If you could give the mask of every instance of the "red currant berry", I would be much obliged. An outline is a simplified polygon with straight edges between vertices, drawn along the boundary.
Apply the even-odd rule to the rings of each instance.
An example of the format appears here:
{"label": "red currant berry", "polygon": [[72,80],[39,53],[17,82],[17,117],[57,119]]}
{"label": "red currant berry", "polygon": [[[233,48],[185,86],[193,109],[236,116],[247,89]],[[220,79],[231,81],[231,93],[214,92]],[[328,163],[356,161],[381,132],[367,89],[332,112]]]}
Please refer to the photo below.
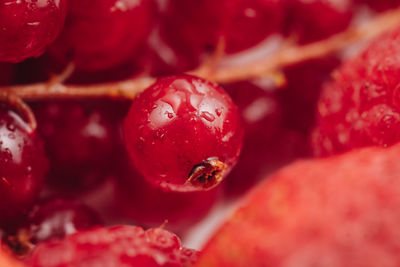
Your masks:
{"label": "red currant berry", "polygon": [[29,230],[31,237],[31,242],[38,243],[55,239],[59,239],[78,231],[90,228],[97,225],[102,225],[102,221],[97,213],[86,206],[80,203],[64,199],[52,199],[36,205],[30,212],[28,216]]}
{"label": "red currant berry", "polygon": [[260,86],[250,82],[238,82],[240,83],[228,84],[224,86],[237,105],[243,122],[245,131],[243,143],[243,148],[238,163],[229,175],[225,182],[225,189],[229,196],[236,196],[241,194],[247,190],[268,173],[295,159],[305,154],[304,137],[299,133],[295,131],[286,129],[283,120],[283,107],[279,96],[280,90],[272,83]]}
{"label": "red currant berry", "polygon": [[113,109],[119,109],[111,101],[54,101],[53,102],[39,103],[34,107],[38,122],[39,130],[46,141],[46,147],[51,163],[51,169],[48,178],[48,184],[59,191],[68,192],[77,192],[91,188],[103,180],[111,171],[114,167],[115,158],[119,153],[122,142],[119,123],[117,123],[122,121],[122,117],[115,113]]}
{"label": "red currant berry", "polygon": [[238,113],[236,107],[224,90],[215,84],[193,76],[172,76],[159,79],[156,83],[134,99],[131,109],[124,123],[124,130],[127,147],[136,168],[153,184],[175,191],[192,191],[210,189],[217,185],[229,172],[236,163],[240,152],[242,139],[242,130]]}
{"label": "red currant berry", "polygon": [[299,131],[308,135],[315,123],[315,112],[317,103],[322,89],[323,83],[327,81],[331,78],[331,74],[334,69],[339,66],[340,60],[334,56],[321,58],[304,62],[287,68],[284,71],[287,83],[286,87],[278,93],[282,107],[285,124],[288,128]]}
{"label": "red currant berry", "polygon": [[20,116],[11,110],[0,109],[0,215],[0,225],[5,225],[8,223],[15,225],[15,218],[20,216],[28,210],[35,200],[42,186],[48,167],[48,163],[45,155],[42,141],[35,132],[33,132],[28,124],[24,122]]}
{"label": "red currant berry", "polygon": [[257,44],[273,33],[277,33],[282,30],[284,14],[283,4],[283,0],[228,0],[226,3],[226,7],[225,12],[227,15],[224,28],[221,34],[225,37],[226,43],[226,52],[231,53],[237,52],[251,47]]}
{"label": "red currant berry", "polygon": [[18,1],[0,1],[0,62],[18,62],[30,57],[36,57],[42,54],[47,46],[54,41],[64,25],[66,10],[66,0],[41,0],[35,1],[22,0]]}
{"label": "red currant berry", "polygon": [[72,62],[79,71],[88,72],[93,72],[100,71],[115,67],[130,60],[145,41],[147,35],[151,27],[153,16],[153,0],[103,0],[93,1],[71,0],[68,17],[63,31],[58,39],[49,49],[49,53],[53,60],[61,65],[65,65]]}
{"label": "red currant berry", "polygon": [[400,54],[400,30],[380,37],[374,42],[360,55],[344,64],[335,74],[335,80],[325,86],[323,93],[318,105],[318,115],[317,128],[313,137],[313,146],[317,155],[330,155],[350,150],[354,148],[373,145],[387,147],[400,141],[400,77],[398,73],[400,69],[400,57],[394,56]]}
{"label": "red currant berry", "polygon": [[288,0],[288,15],[285,26],[288,32],[296,36],[296,37],[300,43],[305,43],[320,40],[342,31],[348,27],[353,17],[353,4],[352,0],[343,0],[339,1],[331,0],[313,0],[309,1],[295,0]]}
{"label": "red currant berry", "polygon": [[200,220],[207,214],[217,201],[220,191],[215,189],[209,191],[191,192],[165,192],[161,189],[149,183],[127,162],[123,167],[119,169],[117,194],[118,200],[117,205],[123,216],[133,220],[137,223],[146,227],[155,227],[167,222],[165,227],[175,232],[182,233],[192,225]]}
{"label": "red currant berry", "polygon": [[36,267],[81,266],[91,267],[100,266],[124,266],[147,267],[169,266],[174,267],[189,266],[195,263],[198,255],[196,251],[181,247],[180,239],[175,235],[163,229],[150,229],[146,231],[139,227],[131,226],[117,226],[109,228],[99,228],[87,231],[82,231],[72,235],[68,236],[63,240],[44,243],[37,246],[32,255],[27,261],[29,266]]}

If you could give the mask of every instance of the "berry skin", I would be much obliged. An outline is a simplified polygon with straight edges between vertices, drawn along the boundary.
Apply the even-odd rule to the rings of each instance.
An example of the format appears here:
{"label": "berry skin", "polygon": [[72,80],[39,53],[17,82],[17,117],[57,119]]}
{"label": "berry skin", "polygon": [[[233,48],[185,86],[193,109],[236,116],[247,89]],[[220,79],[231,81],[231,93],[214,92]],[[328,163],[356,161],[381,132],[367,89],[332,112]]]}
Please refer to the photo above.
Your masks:
{"label": "berry skin", "polygon": [[53,267],[70,266],[101,267],[115,267],[119,266],[124,267],[132,266],[139,267],[156,267],[160,266],[170,267],[191,266],[197,258],[197,252],[192,250],[181,247],[181,243],[177,236],[163,229],[150,229],[146,231],[139,227],[131,226],[116,226],[109,228],[99,228],[87,231],[82,231],[72,235],[68,236],[63,240],[44,243],[37,246],[32,255],[27,262],[31,267]]}
{"label": "berry skin", "polygon": [[42,186],[48,167],[47,159],[45,155],[42,141],[34,131],[33,133],[30,127],[19,115],[12,111],[4,108],[0,110],[0,215],[0,226],[16,226],[16,218],[26,213],[35,200]]}
{"label": "berry skin", "polygon": [[31,243],[39,243],[55,239],[59,239],[79,231],[90,228],[94,226],[102,225],[102,222],[98,214],[83,204],[69,200],[63,199],[52,199],[33,206],[35,207],[29,212],[28,219],[29,224],[28,228],[31,235]]}
{"label": "berry skin", "polygon": [[126,160],[127,164],[120,168],[118,179],[118,188],[116,196],[118,197],[117,208],[121,211],[124,218],[128,218],[146,227],[156,227],[164,224],[167,229],[178,233],[182,233],[195,223],[199,221],[207,214],[217,201],[221,190],[215,189],[209,191],[191,192],[165,192],[161,189],[147,182],[133,167],[129,167],[131,164]]}
{"label": "berry skin", "polygon": [[224,90],[215,84],[196,77],[183,75],[162,78],[134,99],[130,110],[124,122],[124,135],[128,151],[135,166],[142,175],[153,184],[174,191],[195,191],[211,189],[219,183],[229,172],[236,163],[240,152],[242,139],[242,130],[237,108]]}
{"label": "berry skin", "polygon": [[325,156],[343,152],[360,147],[375,145],[385,147],[395,144],[400,141],[400,103],[399,90],[400,78],[398,74],[400,70],[400,46],[400,30],[382,36],[375,41],[360,55],[344,64],[334,75],[335,80],[326,85],[319,101],[317,127],[313,135],[313,147],[316,155]]}
{"label": "berry skin", "polygon": [[288,8],[287,13],[288,13],[285,27],[287,32],[294,35],[298,39],[299,43],[306,43],[321,40],[346,29],[349,25],[352,19],[353,13],[353,5],[352,0],[342,0],[338,1],[334,0],[313,0],[309,1],[299,0],[288,0],[287,7]]}
{"label": "berry skin", "polygon": [[152,25],[153,15],[153,0],[102,0],[94,1],[70,0],[69,11],[64,29],[57,41],[49,48],[49,53],[52,60],[63,66],[69,63],[73,63],[78,71],[87,72],[95,72],[109,69],[120,65],[130,60],[144,43]]}
{"label": "berry skin", "polygon": [[50,101],[43,103],[38,103],[34,108],[37,119],[40,132],[45,139],[45,143],[47,152],[51,161],[51,169],[47,181],[50,186],[59,191],[72,193],[79,192],[92,188],[99,183],[111,172],[114,167],[114,162],[122,143],[118,122],[122,122],[122,117],[118,114],[118,104],[114,104],[110,101],[71,101]]}
{"label": "berry skin", "polygon": [[54,41],[63,27],[66,13],[66,0],[30,1],[26,0],[14,1],[0,1],[0,62],[19,62],[30,57],[37,57],[44,53],[45,48]]}
{"label": "berry skin", "polygon": [[342,156],[298,162],[285,168],[268,178],[248,196],[243,204],[208,243],[205,247],[196,266],[218,267],[253,266],[276,267],[301,266],[348,267],[400,266],[399,250],[400,222],[400,181],[398,177],[400,170],[399,160],[400,145],[388,149],[374,148],[353,151]]}

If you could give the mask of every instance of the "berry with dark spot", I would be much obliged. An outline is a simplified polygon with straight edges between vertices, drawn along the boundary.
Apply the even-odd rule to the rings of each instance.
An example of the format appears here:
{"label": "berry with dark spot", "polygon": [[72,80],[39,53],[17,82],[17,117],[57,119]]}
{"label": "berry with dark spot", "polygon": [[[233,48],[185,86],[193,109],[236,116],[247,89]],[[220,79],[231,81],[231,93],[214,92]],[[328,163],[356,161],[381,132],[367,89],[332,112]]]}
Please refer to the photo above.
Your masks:
{"label": "berry with dark spot", "polygon": [[129,113],[124,121],[124,134],[127,147],[133,162],[138,171],[153,184],[175,191],[195,191],[211,189],[221,182],[237,162],[242,143],[242,130],[237,108],[227,93],[217,85],[197,77],[183,75],[162,78],[135,98]]}

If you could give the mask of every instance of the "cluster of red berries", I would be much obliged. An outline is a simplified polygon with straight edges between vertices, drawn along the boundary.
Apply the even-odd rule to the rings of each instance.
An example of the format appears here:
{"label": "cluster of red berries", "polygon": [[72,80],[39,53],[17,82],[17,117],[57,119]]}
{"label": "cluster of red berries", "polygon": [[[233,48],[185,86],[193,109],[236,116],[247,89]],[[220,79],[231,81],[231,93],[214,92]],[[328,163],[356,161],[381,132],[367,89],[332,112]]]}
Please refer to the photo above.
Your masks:
{"label": "cluster of red berries", "polygon": [[[229,199],[241,195],[267,174],[298,158],[333,155],[361,147],[374,145],[385,147],[394,145],[400,141],[400,30],[379,38],[357,57],[341,65],[342,55],[337,53],[284,68],[282,72],[285,82],[280,83],[274,78],[247,80],[219,85],[202,78],[182,73],[197,67],[222,46],[227,57],[243,56],[276,39],[291,39],[301,45],[325,39],[348,28],[367,7],[371,14],[399,6],[400,1],[340,0],[110,0],[0,0],[0,86],[46,81],[69,66],[75,71],[62,82],[77,84],[111,82],[145,73],[157,78],[155,83],[136,96],[133,101],[102,99],[50,99],[29,103],[35,123],[10,101],[0,102],[0,262],[8,262],[8,252],[23,258],[21,264],[40,267],[84,266],[191,266],[197,262],[198,252],[183,247],[179,239],[164,227],[184,236],[193,224],[204,218],[222,197]],[[293,220],[316,220],[320,214],[306,208],[309,199],[303,196],[314,194],[289,176],[296,170],[305,174],[305,184],[316,186],[315,199],[324,210],[326,185],[313,180],[319,175],[309,174],[306,165],[278,175],[277,189],[265,189],[269,196],[256,195],[250,205],[265,207],[265,217],[260,215],[261,209],[251,207],[235,216],[233,222],[211,242],[199,262],[199,266],[218,266],[245,265],[254,256],[263,267],[268,257],[274,266],[298,266],[288,258],[284,260],[271,242],[254,241],[255,233],[274,234],[264,229],[282,220],[286,225],[275,229],[289,240],[277,237],[269,239],[288,244],[288,255],[297,253],[291,234],[302,236],[304,231],[328,231],[305,224],[307,229],[288,227],[290,223],[279,217],[290,209],[279,201],[294,202]],[[229,260],[218,250],[234,243],[235,254],[241,251],[244,240],[258,244],[255,248],[250,246]],[[299,262],[327,266],[342,266],[314,259],[317,250],[311,248]],[[348,204],[352,206],[355,197],[343,190],[343,202],[323,223],[330,220]],[[243,224],[262,230],[243,233]],[[296,187],[299,203],[287,195]],[[108,226],[128,222],[142,226]],[[356,204],[356,210],[362,215],[364,206]],[[358,257],[353,266],[364,266]],[[366,186],[376,182],[371,175]],[[313,232],[303,240],[312,240]],[[385,226],[393,222],[386,217]],[[332,183],[337,188],[341,180]],[[328,159],[327,168],[333,165]]]}

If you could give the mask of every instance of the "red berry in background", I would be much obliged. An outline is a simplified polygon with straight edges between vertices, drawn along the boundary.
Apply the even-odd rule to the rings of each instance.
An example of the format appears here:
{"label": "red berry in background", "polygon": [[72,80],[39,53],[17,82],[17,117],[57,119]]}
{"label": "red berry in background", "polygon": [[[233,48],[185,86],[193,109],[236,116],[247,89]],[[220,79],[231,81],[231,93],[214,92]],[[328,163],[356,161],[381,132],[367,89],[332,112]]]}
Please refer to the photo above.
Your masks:
{"label": "red berry in background", "polygon": [[217,44],[220,37],[224,37],[226,42],[226,52],[232,53],[241,51],[257,44],[271,34],[281,30],[283,15],[284,14],[282,1],[276,0],[225,0],[216,2],[211,0],[190,1],[180,0],[172,0],[167,7],[165,13],[164,30],[170,42],[181,43],[201,51],[214,48]]}
{"label": "red berry in background", "polygon": [[19,1],[0,1],[0,62],[18,62],[30,57],[37,57],[44,53],[46,47],[54,41],[63,27],[66,13],[66,0],[44,0],[34,1],[23,0]]}
{"label": "red berry in background", "polygon": [[359,147],[374,145],[385,147],[392,145],[400,141],[400,103],[399,90],[400,78],[398,74],[400,70],[400,31],[398,30],[380,37],[358,56],[344,64],[335,74],[334,81],[326,85],[318,105],[318,114],[317,127],[313,135],[313,145],[315,153],[320,156],[324,156],[347,151]]}
{"label": "red berry in background", "polygon": [[334,0],[312,0],[308,1],[300,0],[289,0],[287,3],[287,17],[285,22],[286,31],[295,36],[300,43],[304,43],[316,41],[323,39],[340,32],[346,29],[349,25],[352,19],[353,13],[353,4],[352,0],[342,0],[338,1]]}
{"label": "red berry in background", "polygon": [[83,204],[70,200],[57,198],[45,201],[34,206],[28,216],[28,230],[31,235],[30,241],[33,243],[39,243],[55,239],[60,239],[75,232],[91,228],[95,226],[102,225],[102,222],[98,214]]}
{"label": "red berry in background", "polygon": [[382,11],[400,6],[400,1],[398,0],[378,0],[380,1],[374,0],[354,0],[359,3],[364,3],[366,4],[373,9],[377,11]]}
{"label": "red berry in background", "polygon": [[150,229],[146,231],[139,227],[131,226],[117,226],[109,228],[99,228],[87,231],[82,231],[72,235],[68,236],[63,240],[44,243],[37,246],[32,255],[27,261],[29,266],[36,267],[82,266],[89,267],[104,267],[125,266],[146,267],[169,266],[174,267],[187,266],[191,266],[197,258],[197,252],[189,249],[183,248],[177,236],[163,229]]}
{"label": "red berry in background", "polygon": [[242,51],[259,43],[273,33],[280,33],[283,25],[284,11],[284,5],[282,0],[228,0],[226,3],[226,7],[223,12],[226,14],[226,19],[222,34],[224,36],[226,43],[226,52],[231,53]]}
{"label": "red berry in background", "polygon": [[78,71],[89,72],[95,72],[109,69],[120,65],[130,60],[138,51],[140,47],[145,41],[152,25],[153,17],[153,0],[127,0],[123,1],[117,0],[71,0],[65,27],[57,40],[49,49],[49,54],[54,61],[63,66],[69,63],[73,63]]}
{"label": "red berry in background", "polygon": [[253,266],[275,267],[286,266],[363,267],[388,266],[398,266],[400,262],[398,237],[399,237],[400,212],[398,208],[400,204],[400,167],[399,163],[400,145],[389,149],[373,148],[354,151],[341,156],[315,160],[301,161],[289,166],[274,174],[247,196],[243,204],[221,228],[205,247],[196,266],[218,267]]}
{"label": "red berry in background", "polygon": [[7,253],[7,251],[5,251],[2,249],[0,249],[0,266],[9,267],[22,267],[25,265],[21,262],[20,262]]}
{"label": "red berry in background", "polygon": [[330,56],[321,58],[304,62],[285,68],[284,72],[286,79],[286,87],[278,93],[278,98],[281,103],[284,115],[284,119],[286,126],[294,130],[298,130],[308,135],[315,122],[315,116],[316,106],[324,83],[330,80],[333,70],[340,65],[340,60],[334,56]]}
{"label": "red berry in background", "polygon": [[227,93],[221,88],[215,84],[193,76],[182,75],[162,78],[134,99],[130,110],[124,122],[124,135],[128,151],[137,170],[150,182],[157,186],[174,191],[196,191],[210,189],[219,184],[236,163],[242,146],[242,130],[237,108]]}
{"label": "red berry in background", "polygon": [[38,136],[22,118],[16,113],[9,109],[1,108],[0,111],[0,215],[0,226],[12,227],[17,224],[16,218],[25,214],[35,200],[42,186],[48,167],[48,163],[45,154],[42,141]]}
{"label": "red berry in background", "polygon": [[218,200],[220,194],[220,190],[216,189],[204,192],[165,192],[161,189],[150,184],[127,162],[119,169],[118,182],[118,187],[116,195],[118,199],[116,206],[122,214],[124,218],[128,218],[141,225],[147,227],[156,227],[165,223],[165,228],[178,233],[182,233],[195,223],[204,218]]}
{"label": "red berry in background", "polygon": [[103,180],[112,170],[121,147],[121,136],[119,123],[122,121],[119,108],[120,103],[109,101],[78,101],[67,100],[63,101],[50,101],[39,103],[34,106],[34,110],[37,117],[38,125],[39,130],[45,140],[46,149],[51,162],[51,169],[47,181],[50,186],[59,191],[66,192],[80,192],[92,188]]}

